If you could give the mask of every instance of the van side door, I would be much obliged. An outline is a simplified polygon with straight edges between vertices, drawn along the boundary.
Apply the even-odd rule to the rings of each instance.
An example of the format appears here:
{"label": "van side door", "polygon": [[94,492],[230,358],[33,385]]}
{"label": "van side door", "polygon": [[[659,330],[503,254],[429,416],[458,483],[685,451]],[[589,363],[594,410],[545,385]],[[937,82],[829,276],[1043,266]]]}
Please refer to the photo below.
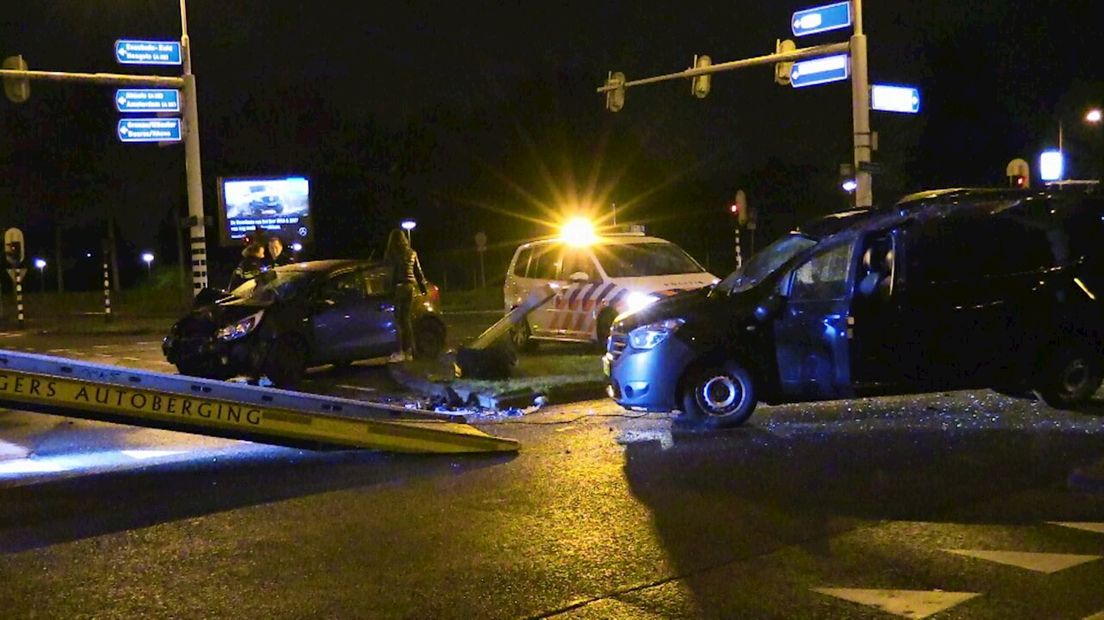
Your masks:
{"label": "van side door", "polygon": [[851,280],[854,269],[854,241],[848,241],[822,249],[792,271],[788,284],[788,294],[785,306],[773,324],[774,335],[780,385],[784,394],[794,400],[837,398],[851,395],[850,374],[849,329],[848,321],[852,294]]}

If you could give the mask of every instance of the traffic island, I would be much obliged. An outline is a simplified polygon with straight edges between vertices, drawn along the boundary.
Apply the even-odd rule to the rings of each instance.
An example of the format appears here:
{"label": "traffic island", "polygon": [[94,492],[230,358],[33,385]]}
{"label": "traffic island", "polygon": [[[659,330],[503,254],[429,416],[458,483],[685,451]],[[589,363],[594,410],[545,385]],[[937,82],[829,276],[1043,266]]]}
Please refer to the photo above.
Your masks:
{"label": "traffic island", "polygon": [[448,356],[435,363],[418,362],[390,367],[392,378],[406,389],[430,400],[436,409],[464,416],[486,415],[491,412],[522,412],[530,408],[604,398],[607,383],[601,371],[600,357],[595,353],[579,353],[579,347],[569,345],[553,346],[541,352],[520,357],[511,377],[497,380],[456,378],[452,364],[453,358]]}

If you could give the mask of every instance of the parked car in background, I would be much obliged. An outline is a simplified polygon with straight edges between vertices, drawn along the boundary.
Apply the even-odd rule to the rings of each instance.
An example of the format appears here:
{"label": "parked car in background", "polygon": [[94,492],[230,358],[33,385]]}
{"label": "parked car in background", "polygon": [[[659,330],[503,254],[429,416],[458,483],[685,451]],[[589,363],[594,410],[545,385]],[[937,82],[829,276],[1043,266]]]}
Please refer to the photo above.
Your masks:
{"label": "parked car in background", "polygon": [[504,287],[504,303],[507,311],[517,306],[535,289],[548,283],[559,289],[555,297],[536,309],[513,331],[512,338],[519,349],[532,349],[538,340],[605,344],[614,317],[627,310],[638,309],[674,293],[701,288],[719,281],[675,243],[639,232],[595,235],[583,233],[524,243],[516,251],[509,265]]}
{"label": "parked car in background", "polygon": [[824,217],[775,242],[715,287],[672,297],[615,321],[605,360],[611,397],[628,409],[647,411],[681,411],[686,420],[706,427],[731,427],[746,421],[759,401],[779,403],[988,387],[1009,394],[1028,395],[1033,389],[1055,408],[1076,408],[1086,403],[1101,386],[1104,367],[1104,196],[1085,191],[956,189],[918,193],[889,208],[855,211]]}
{"label": "parked car in background", "polygon": [[[163,352],[182,374],[220,379],[238,376],[267,377],[278,387],[293,387],[308,367],[326,364],[345,365],[357,360],[385,358],[399,350],[390,268],[380,262],[349,260],[328,260],[293,264],[269,270],[229,292],[206,290],[198,297],[196,307],[173,326],[163,343]],[[445,346],[445,325],[439,314],[439,289],[428,281],[416,294],[413,310],[416,350],[418,356],[437,356]]]}

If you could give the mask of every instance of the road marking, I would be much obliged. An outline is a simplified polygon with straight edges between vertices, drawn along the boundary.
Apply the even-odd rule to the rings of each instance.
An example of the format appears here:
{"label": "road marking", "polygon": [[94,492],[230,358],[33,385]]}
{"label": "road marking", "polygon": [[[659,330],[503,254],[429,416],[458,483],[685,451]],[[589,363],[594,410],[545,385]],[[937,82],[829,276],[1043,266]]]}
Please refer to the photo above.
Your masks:
{"label": "road marking", "polygon": [[1082,564],[1101,559],[1099,555],[1086,555],[1005,551],[972,550],[956,549],[942,549],[945,551],[954,554],[1013,566],[1042,573],[1051,574]]}
{"label": "road marking", "polygon": [[135,357],[124,356],[119,359],[124,360],[136,362],[140,362],[144,361],[141,358]]}
{"label": "road marking", "polygon": [[1104,534],[1104,523],[1084,522],[1047,522],[1053,525],[1074,529],[1097,533]]}
{"label": "road marking", "polygon": [[47,350],[47,353],[64,353],[71,352],[71,349],[65,348],[59,348],[55,349],[51,349]]}
{"label": "road marking", "polygon": [[951,608],[981,595],[980,593],[960,592],[895,590],[829,588],[812,588],[815,592],[856,603],[873,607],[888,613],[907,618],[925,618]]}
{"label": "road marking", "polygon": [[117,345],[101,344],[99,345],[93,345],[93,347],[91,348],[98,349],[102,349],[100,350],[113,348]]}

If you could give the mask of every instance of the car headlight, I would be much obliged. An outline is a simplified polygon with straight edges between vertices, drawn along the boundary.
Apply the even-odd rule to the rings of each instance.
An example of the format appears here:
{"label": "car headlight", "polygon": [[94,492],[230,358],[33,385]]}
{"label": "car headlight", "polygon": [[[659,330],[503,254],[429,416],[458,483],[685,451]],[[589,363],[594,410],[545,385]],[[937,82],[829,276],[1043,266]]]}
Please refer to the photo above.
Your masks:
{"label": "car headlight", "polygon": [[637,292],[630,292],[625,299],[626,312],[636,312],[659,300],[658,296]]}
{"label": "car headlight", "polygon": [[649,324],[633,329],[629,334],[629,342],[634,349],[643,350],[652,349],[665,340],[680,327],[684,324],[685,320],[678,318],[673,318]]}
{"label": "car headlight", "polygon": [[252,332],[259,323],[263,315],[263,311],[259,311],[232,324],[224,327],[218,330],[215,335],[217,339],[225,341],[231,341],[239,339]]}

